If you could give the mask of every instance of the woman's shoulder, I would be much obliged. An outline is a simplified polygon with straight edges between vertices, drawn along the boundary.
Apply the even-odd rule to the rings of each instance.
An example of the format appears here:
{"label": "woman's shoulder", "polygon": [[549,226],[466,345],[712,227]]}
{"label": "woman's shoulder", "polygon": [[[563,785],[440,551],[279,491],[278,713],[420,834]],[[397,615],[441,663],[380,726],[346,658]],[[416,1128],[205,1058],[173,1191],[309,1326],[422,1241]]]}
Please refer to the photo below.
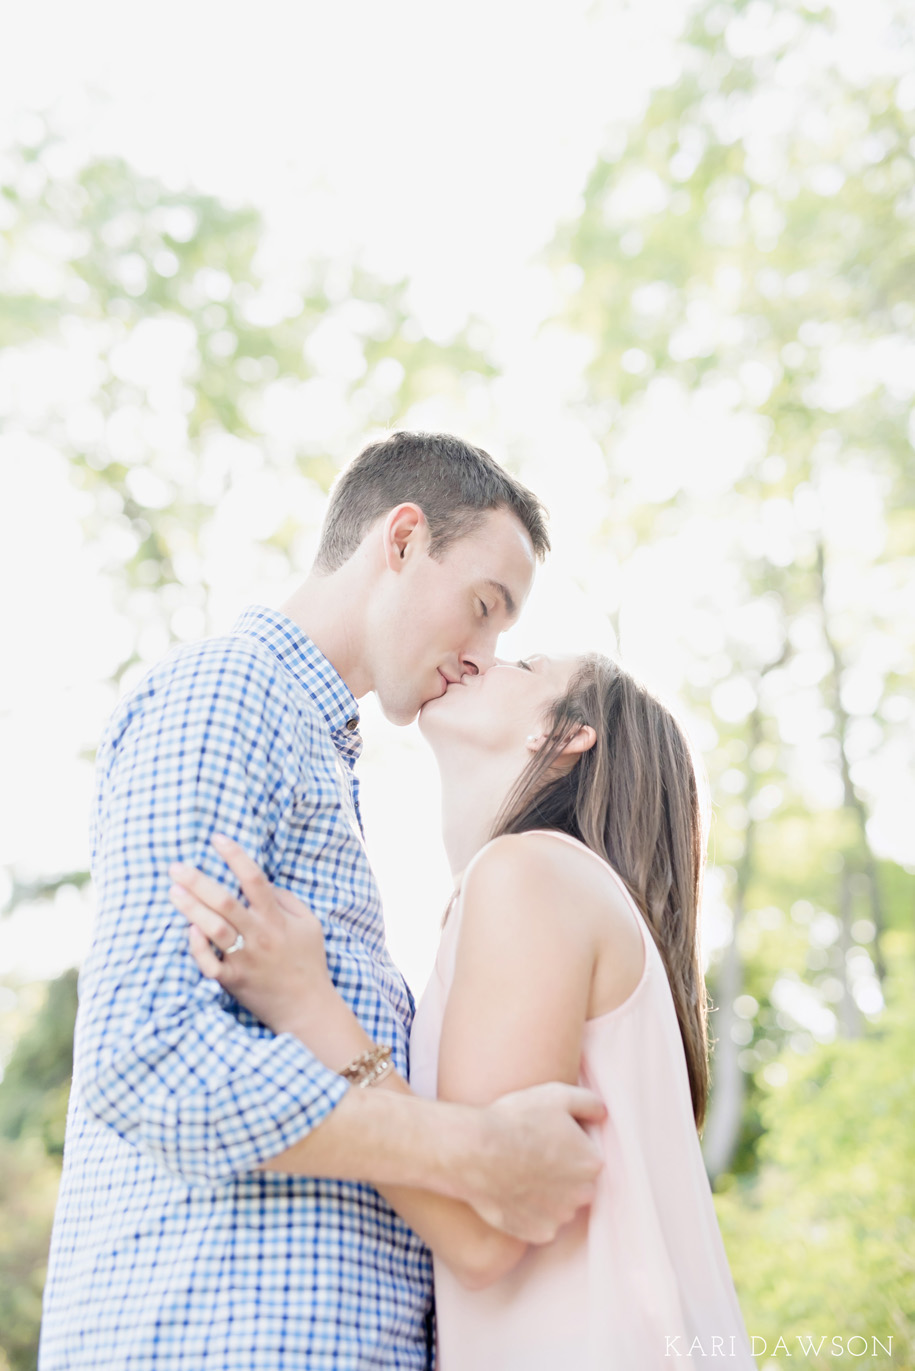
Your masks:
{"label": "woman's shoulder", "polygon": [[462,903],[471,908],[483,902],[489,910],[517,908],[521,902],[527,915],[560,919],[567,928],[571,914],[576,913],[580,919],[606,919],[608,914],[622,916],[631,924],[632,914],[618,876],[604,860],[578,840],[552,830],[533,830],[521,833],[501,835],[491,841],[479,852],[466,869],[461,888]]}
{"label": "woman's shoulder", "polygon": [[547,829],[497,837],[479,852],[467,868],[457,904],[457,945],[474,966],[488,963],[513,964],[522,953],[528,977],[536,975],[539,966],[559,982],[585,986],[587,1019],[602,1015],[623,1003],[640,981],[647,954],[637,915],[620,877],[606,861],[577,840]]}
{"label": "woman's shoulder", "polygon": [[467,866],[460,886],[465,893],[469,886],[478,887],[507,880],[525,884],[537,884],[539,880],[569,879],[581,859],[573,849],[579,845],[563,839],[556,833],[546,830],[534,830],[520,833],[504,834],[489,841],[475,856]]}

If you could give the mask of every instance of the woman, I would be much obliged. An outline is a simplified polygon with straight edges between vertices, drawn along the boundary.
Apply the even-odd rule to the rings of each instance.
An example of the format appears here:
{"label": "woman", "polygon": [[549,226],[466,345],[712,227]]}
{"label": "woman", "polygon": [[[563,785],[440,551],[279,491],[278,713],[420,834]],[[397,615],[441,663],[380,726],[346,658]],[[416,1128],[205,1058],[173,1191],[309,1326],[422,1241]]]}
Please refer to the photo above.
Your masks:
{"label": "woman", "polygon": [[[608,1120],[595,1129],[605,1160],[594,1203],[545,1246],[530,1247],[489,1227],[463,1205],[419,1192],[390,1190],[387,1197],[434,1250],[440,1371],[652,1370],[681,1357],[719,1356],[742,1371],[754,1365],[725,1256],[698,1141],[708,1090],[706,1003],[698,943],[698,912],[704,856],[698,785],[686,738],[670,712],[621,668],[602,656],[499,663],[482,676],[468,676],[423,708],[419,725],[435,751],[442,778],[445,845],[457,880],[432,979],[418,1008],[411,1038],[411,1084],[416,1093],[479,1105],[548,1079],[586,1084],[604,1098]],[[318,921],[288,892],[274,890],[235,845],[220,845],[252,905],[247,909],[206,878],[176,867],[175,902],[192,922],[191,949],[204,974],[214,977],[275,1030],[294,1029],[328,1065],[339,1071],[374,1046],[328,980]],[[227,950],[240,931],[246,944],[237,956],[219,961],[210,943]],[[390,1071],[377,1088],[408,1088]]]}

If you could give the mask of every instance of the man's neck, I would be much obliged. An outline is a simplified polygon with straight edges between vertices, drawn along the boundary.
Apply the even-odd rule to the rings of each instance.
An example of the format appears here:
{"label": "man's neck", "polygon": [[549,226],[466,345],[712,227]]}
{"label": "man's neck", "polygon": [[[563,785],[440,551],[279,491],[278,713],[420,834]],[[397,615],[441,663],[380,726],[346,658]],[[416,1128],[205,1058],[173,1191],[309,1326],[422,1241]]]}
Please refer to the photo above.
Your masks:
{"label": "man's neck", "polygon": [[335,572],[325,575],[311,574],[281,607],[282,611],[303,630],[335,669],[357,700],[374,689],[370,674],[366,666],[360,608],[365,602],[365,591],[357,554]]}

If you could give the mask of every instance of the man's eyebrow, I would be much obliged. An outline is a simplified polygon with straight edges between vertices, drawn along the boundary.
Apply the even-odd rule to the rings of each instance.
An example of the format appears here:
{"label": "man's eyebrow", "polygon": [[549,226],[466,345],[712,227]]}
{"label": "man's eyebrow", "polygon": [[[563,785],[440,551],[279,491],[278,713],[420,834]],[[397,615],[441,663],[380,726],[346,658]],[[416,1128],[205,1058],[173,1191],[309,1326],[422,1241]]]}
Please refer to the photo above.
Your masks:
{"label": "man's eyebrow", "polygon": [[516,607],[512,596],[509,590],[504,584],[494,580],[488,580],[484,583],[495,591],[503,599],[508,616],[514,616],[516,612]]}

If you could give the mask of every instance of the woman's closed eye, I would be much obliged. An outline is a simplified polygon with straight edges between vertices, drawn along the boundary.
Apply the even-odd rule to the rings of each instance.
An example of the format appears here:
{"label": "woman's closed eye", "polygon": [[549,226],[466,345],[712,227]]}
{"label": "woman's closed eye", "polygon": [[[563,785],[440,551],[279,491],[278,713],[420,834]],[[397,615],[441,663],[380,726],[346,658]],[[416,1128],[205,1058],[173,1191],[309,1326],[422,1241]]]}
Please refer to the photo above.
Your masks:
{"label": "woman's closed eye", "polygon": [[529,662],[525,660],[520,660],[515,664],[520,668],[526,670],[533,673],[533,668]]}

